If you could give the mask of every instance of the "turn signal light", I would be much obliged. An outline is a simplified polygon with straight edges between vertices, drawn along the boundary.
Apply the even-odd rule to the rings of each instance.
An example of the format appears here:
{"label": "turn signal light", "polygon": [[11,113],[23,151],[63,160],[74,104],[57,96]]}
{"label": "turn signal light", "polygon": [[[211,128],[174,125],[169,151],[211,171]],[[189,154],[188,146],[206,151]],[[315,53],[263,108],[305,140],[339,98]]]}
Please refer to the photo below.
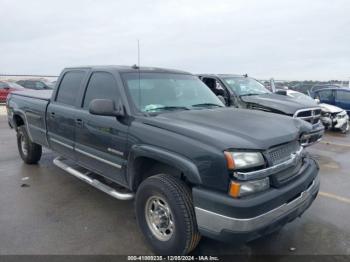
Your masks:
{"label": "turn signal light", "polygon": [[235,164],[232,153],[228,152],[225,151],[224,153],[226,160],[227,164],[227,168],[230,170],[233,170],[235,168]]}
{"label": "turn signal light", "polygon": [[236,198],[238,197],[240,193],[240,189],[241,185],[239,183],[231,181],[230,185],[229,194],[232,197]]}

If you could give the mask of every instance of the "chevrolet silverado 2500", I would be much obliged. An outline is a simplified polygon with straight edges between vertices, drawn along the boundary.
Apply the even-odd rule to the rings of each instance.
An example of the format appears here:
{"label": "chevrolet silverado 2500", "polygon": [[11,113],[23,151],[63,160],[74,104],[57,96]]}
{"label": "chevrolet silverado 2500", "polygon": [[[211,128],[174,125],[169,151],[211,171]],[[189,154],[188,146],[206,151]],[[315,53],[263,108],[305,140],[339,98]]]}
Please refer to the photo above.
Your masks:
{"label": "chevrolet silverado 2500", "polygon": [[135,199],[135,211],[139,228],[152,249],[158,254],[187,254],[196,247],[202,235],[220,240],[249,241],[278,229],[299,216],[311,205],[319,190],[318,165],[303,149],[299,140],[313,128],[310,124],[300,119],[258,111],[225,107],[218,97],[194,75],[180,71],[163,69],[120,66],[71,67],[63,70],[53,91],[24,91],[11,94],[7,101],[8,118],[17,133],[18,150],[23,161],[28,164],[36,164],[41,159],[42,147],[50,148],[58,154],[53,163],[78,178],[114,197],[123,200]]}

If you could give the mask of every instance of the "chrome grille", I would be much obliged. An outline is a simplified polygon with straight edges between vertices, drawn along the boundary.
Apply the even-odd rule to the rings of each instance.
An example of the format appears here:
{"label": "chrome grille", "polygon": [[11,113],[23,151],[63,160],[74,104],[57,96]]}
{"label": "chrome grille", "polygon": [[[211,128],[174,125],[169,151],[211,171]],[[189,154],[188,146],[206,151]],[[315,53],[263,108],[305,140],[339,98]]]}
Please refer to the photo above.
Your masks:
{"label": "chrome grille", "polygon": [[268,150],[267,153],[269,160],[272,164],[273,165],[275,165],[283,162],[287,160],[291,157],[291,154],[295,153],[300,147],[299,143],[298,141],[294,141],[292,142],[275,147]]}
{"label": "chrome grille", "polygon": [[294,115],[295,118],[299,118],[308,122],[312,124],[316,124],[320,121],[321,113],[321,109],[319,108],[308,108],[310,109],[306,109],[298,110]]}

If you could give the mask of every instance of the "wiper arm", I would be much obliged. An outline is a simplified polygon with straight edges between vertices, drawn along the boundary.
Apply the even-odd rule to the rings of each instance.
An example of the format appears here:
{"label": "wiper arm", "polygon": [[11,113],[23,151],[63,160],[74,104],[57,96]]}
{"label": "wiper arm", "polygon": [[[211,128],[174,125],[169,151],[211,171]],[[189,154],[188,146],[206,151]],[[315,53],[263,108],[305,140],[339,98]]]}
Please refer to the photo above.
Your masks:
{"label": "wiper arm", "polygon": [[161,107],[152,108],[144,111],[148,112],[160,110],[191,110],[187,107],[183,106],[163,106]]}
{"label": "wiper arm", "polygon": [[199,104],[195,104],[191,106],[194,107],[209,107],[214,106],[219,107],[223,107],[223,106],[218,104],[212,103],[201,103]]}
{"label": "wiper arm", "polygon": [[259,94],[249,93],[251,94],[244,94],[240,95],[240,97],[245,96],[250,96],[257,95],[261,95]]}

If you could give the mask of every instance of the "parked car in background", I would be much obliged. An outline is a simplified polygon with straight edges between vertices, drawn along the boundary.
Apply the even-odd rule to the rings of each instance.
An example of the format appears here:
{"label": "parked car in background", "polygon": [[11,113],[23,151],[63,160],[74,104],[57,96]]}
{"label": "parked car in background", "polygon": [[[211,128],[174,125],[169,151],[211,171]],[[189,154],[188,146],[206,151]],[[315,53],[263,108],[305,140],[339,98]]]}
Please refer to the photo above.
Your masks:
{"label": "parked car in background", "polygon": [[41,79],[39,80],[20,80],[16,82],[18,84],[24,87],[24,88],[38,90],[52,90],[54,86],[55,85],[47,80]]}
{"label": "parked car in background", "polygon": [[276,94],[265,88],[263,84],[252,78],[246,75],[216,74],[202,74],[198,76],[216,95],[222,98],[227,106],[257,110],[279,114],[301,119],[311,123],[313,127],[312,131],[304,136],[303,146],[308,146],[319,141],[322,137],[324,132],[324,127],[320,121],[321,113],[320,107],[312,101],[297,101],[289,97]]}
{"label": "parked car in background", "polygon": [[328,104],[324,103],[320,103],[311,97],[299,92],[292,90],[278,90],[275,92],[282,95],[286,95],[300,101],[306,101],[313,102],[321,108],[321,120],[326,129],[332,128],[333,129],[340,129],[344,133],[349,130],[349,117],[346,112],[346,111],[341,108]]}
{"label": "parked car in background", "polygon": [[311,97],[318,99],[322,103],[324,103],[336,106],[346,110],[347,113],[350,117],[350,88],[331,87],[333,88],[329,88],[319,89],[310,93]]}
{"label": "parked car in background", "polygon": [[341,88],[341,86],[333,84],[315,84],[317,85],[313,85],[310,89],[309,92],[310,94],[319,90],[328,88],[337,89]]}
{"label": "parked car in background", "polygon": [[23,90],[24,88],[21,86],[13,82],[1,81],[0,82],[0,103],[5,103],[8,95],[10,93],[13,91]]}
{"label": "parked car in background", "polygon": [[307,95],[311,89],[314,85],[313,83],[300,83],[290,86],[290,89],[300,92]]}

